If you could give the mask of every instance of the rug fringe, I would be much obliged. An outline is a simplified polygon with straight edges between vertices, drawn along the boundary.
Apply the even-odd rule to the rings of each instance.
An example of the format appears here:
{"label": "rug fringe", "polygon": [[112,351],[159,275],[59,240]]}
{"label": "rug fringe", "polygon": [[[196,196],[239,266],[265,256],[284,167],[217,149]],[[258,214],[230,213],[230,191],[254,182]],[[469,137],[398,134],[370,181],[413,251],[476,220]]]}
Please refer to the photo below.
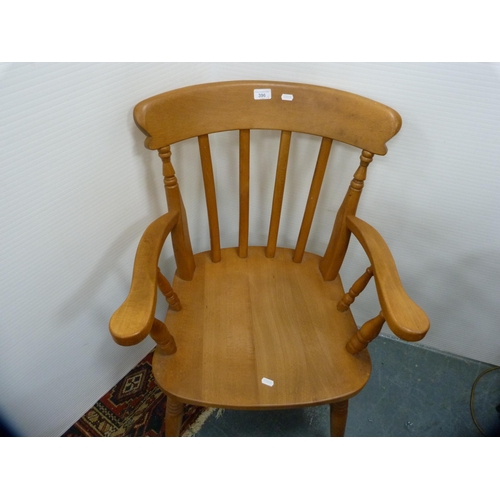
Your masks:
{"label": "rug fringe", "polygon": [[225,409],[217,408],[207,408],[188,428],[181,437],[195,437],[198,432],[199,432],[206,421],[215,411],[216,413],[215,417],[218,419],[223,413]]}
{"label": "rug fringe", "polygon": [[188,428],[182,436],[183,437],[194,437],[199,431],[205,422],[209,417],[211,415],[216,411],[216,408],[207,408]]}

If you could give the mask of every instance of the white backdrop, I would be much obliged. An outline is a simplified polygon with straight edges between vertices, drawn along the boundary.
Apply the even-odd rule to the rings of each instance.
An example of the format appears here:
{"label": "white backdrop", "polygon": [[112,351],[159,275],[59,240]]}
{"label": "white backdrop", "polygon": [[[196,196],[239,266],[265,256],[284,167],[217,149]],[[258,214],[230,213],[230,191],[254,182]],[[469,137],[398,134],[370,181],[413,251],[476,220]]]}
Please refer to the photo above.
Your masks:
{"label": "white backdrop", "polygon": [[[132,108],[139,100],[163,91],[207,81],[259,78],[320,84],[358,93],[393,107],[404,117],[402,131],[388,144],[389,153],[372,162],[358,214],[381,232],[391,248],[407,291],[429,314],[432,328],[422,344],[454,354],[500,365],[498,287],[500,282],[499,227],[500,141],[500,70],[497,64],[254,63],[56,64],[0,64],[0,174],[2,190],[0,201],[1,252],[0,379],[0,412],[25,436],[59,436],[153,347],[151,340],[129,349],[115,345],[108,332],[109,317],[127,294],[136,245],[145,226],[164,211],[160,163],[155,153],[143,148],[143,136],[132,122]],[[327,209],[315,222],[308,250],[322,252],[328,239],[334,214],[360,156],[346,145],[334,148],[318,210]],[[202,250],[206,233],[206,215],[195,207],[203,195],[192,143],[173,148],[173,158],[186,202],[195,249]],[[264,169],[252,173],[252,197],[257,201],[272,191],[272,175],[276,158],[275,138],[256,133],[257,147],[252,150],[252,164]],[[306,200],[308,182],[289,183],[280,243],[293,244],[303,214],[292,206],[291,199]],[[362,273],[367,264],[358,244],[353,244],[342,273],[346,287]],[[235,199],[220,212],[223,243],[234,245],[237,219]],[[357,301],[353,312],[360,323],[379,312],[372,285]],[[235,177],[222,177],[234,164],[230,157],[216,165],[217,189],[234,190]],[[261,214],[252,213],[251,229],[256,243],[264,243],[268,221],[266,207]],[[291,168],[304,168],[306,153],[316,149],[315,141],[299,140],[293,145],[296,159]],[[173,272],[171,253],[168,248],[161,257],[168,275]],[[213,141],[214,156],[228,138],[221,136]],[[193,168],[180,168],[186,160]]]}

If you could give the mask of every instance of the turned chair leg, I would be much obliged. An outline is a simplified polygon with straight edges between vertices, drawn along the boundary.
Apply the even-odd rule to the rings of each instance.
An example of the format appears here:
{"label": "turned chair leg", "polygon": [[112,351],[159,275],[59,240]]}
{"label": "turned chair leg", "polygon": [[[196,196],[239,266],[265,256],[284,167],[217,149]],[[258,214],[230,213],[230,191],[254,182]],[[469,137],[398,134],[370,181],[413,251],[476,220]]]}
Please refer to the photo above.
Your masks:
{"label": "turned chair leg", "polygon": [[344,401],[330,404],[330,421],[331,437],[343,437],[345,432],[348,410],[348,400]]}
{"label": "turned chair leg", "polygon": [[166,410],[165,425],[165,436],[170,437],[179,437],[182,421],[184,406],[184,404],[176,399],[168,395],[167,400]]}

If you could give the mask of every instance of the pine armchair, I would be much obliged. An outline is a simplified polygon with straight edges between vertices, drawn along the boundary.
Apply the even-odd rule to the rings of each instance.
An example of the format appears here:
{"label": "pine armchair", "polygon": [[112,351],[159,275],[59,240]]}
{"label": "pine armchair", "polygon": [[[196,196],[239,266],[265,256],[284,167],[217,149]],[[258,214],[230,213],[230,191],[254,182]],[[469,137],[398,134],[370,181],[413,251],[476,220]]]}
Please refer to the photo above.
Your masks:
{"label": "pine armchair", "polygon": [[[384,323],[400,338],[410,342],[422,339],[430,327],[426,313],[406,295],[387,244],[373,227],[355,216],[368,168],[375,155],[386,155],[386,142],[400,130],[401,118],[393,109],[363,97],[330,88],[303,84],[262,81],[235,81],[197,85],[167,92],[142,101],[134,109],[135,124],[147,135],[145,147],[157,151],[162,161],[168,212],[150,224],[138,245],[129,295],[110,320],[110,332],[118,345],[134,345],[150,335],[157,343],[152,367],[157,384],[167,396],[166,436],[178,436],[184,404],[233,409],[280,409],[330,404],[331,435],[344,436],[349,399],[361,391],[370,377],[371,364],[367,346],[379,333]],[[361,149],[360,161],[332,224],[332,233],[323,255],[307,252],[306,247],[331,149],[337,141]],[[300,229],[294,248],[279,247],[278,238],[291,146],[295,134],[310,134],[321,139]],[[266,246],[252,246],[249,237],[251,168],[260,168],[250,161],[251,131],[257,129],[280,131],[274,186]],[[186,212],[171,158],[171,144],[197,137],[205,194],[205,201],[210,238],[205,251],[193,255]],[[238,130],[239,163],[231,173],[238,178],[239,193],[220,192],[216,188],[210,143],[211,134]],[[370,266],[346,293],[339,274],[352,234],[357,238],[368,256]],[[239,227],[235,229],[235,247],[221,248],[218,202],[222,196],[239,197]],[[359,328],[349,308],[373,277],[380,304],[380,313]],[[171,285],[158,267],[159,253],[170,234],[177,268]],[[164,322],[154,316],[158,288],[170,305]]]}

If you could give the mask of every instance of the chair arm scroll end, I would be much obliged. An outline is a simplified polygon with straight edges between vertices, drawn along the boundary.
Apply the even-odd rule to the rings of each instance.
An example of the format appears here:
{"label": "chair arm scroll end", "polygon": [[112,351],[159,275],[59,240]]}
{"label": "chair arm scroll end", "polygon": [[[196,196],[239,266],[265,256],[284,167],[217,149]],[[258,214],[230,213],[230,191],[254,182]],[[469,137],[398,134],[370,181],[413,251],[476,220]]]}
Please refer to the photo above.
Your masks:
{"label": "chair arm scroll end", "polygon": [[158,260],[166,238],[176,225],[180,214],[176,210],[165,214],[154,221],[148,226],[142,236],[137,249],[129,294],[123,303],[112,316],[109,325],[110,333],[117,344],[127,346],[134,345],[141,341],[150,333],[153,326],[158,284]]}
{"label": "chair arm scroll end", "polygon": [[392,255],[386,243],[380,234],[371,226],[362,220],[354,216],[347,216],[347,227],[355,235],[367,254],[372,266],[377,291],[383,314],[389,327],[394,334],[405,341],[418,341],[424,338],[430,327],[430,323],[426,314],[408,295],[403,287]]}
{"label": "chair arm scroll end", "polygon": [[[109,323],[109,330],[114,341],[118,344],[124,346],[136,345],[146,338],[150,332],[153,324],[154,314],[154,308],[144,308],[139,309],[132,304],[127,300],[116,311],[112,316]],[[152,312],[149,316],[148,309]]]}

